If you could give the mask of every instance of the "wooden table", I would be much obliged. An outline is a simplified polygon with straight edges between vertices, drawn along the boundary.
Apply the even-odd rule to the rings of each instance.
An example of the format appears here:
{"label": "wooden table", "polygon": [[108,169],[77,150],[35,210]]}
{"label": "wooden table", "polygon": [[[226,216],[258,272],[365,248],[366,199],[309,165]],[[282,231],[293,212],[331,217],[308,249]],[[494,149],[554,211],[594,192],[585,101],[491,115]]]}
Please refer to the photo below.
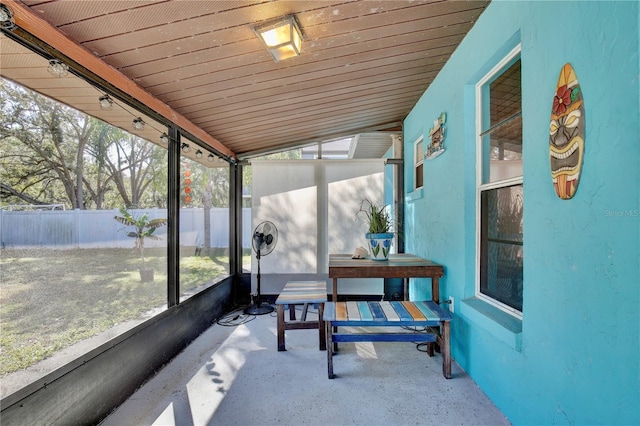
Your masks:
{"label": "wooden table", "polygon": [[444,275],[443,266],[426,259],[410,254],[391,254],[388,261],[382,261],[367,259],[352,259],[350,254],[329,254],[329,269],[328,276],[333,279],[332,301],[337,302],[337,282],[339,278],[404,278],[404,287],[405,299],[408,299],[408,278],[431,278],[432,288],[432,299],[437,305],[439,301],[439,278]]}

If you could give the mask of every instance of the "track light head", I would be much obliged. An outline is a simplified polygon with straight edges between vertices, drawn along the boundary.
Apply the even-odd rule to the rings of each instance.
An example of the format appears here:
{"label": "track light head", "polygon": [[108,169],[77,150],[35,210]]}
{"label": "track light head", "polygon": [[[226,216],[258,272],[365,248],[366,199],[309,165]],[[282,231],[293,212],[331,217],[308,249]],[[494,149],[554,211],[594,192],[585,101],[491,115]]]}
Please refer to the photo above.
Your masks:
{"label": "track light head", "polygon": [[145,124],[145,123],[141,117],[138,117],[133,120],[132,124],[135,130],[141,130],[144,128]]}
{"label": "track light head", "polygon": [[0,4],[0,28],[5,29],[3,30],[11,31],[17,27],[15,23],[13,12],[9,7],[3,4]]}
{"label": "track light head", "polygon": [[49,60],[49,64],[47,69],[49,73],[56,77],[60,78],[65,77],[68,73],[69,68],[67,64],[63,63],[60,59],[56,59]]}
{"label": "track light head", "polygon": [[113,107],[114,100],[107,94],[103,95],[99,99],[100,108],[103,110],[111,110]]}

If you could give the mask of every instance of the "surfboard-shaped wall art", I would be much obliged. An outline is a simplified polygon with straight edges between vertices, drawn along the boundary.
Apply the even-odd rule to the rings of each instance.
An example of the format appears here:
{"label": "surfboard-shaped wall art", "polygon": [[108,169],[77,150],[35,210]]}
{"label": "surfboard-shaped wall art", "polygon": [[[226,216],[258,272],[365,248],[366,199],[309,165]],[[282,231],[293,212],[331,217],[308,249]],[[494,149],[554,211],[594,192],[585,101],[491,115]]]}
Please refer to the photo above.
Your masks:
{"label": "surfboard-shaped wall art", "polygon": [[583,162],[585,137],[585,116],[584,103],[581,88],[575,72],[571,64],[567,63],[562,67],[557,84],[556,91],[554,96],[550,122],[550,134],[549,143],[551,174],[555,191],[561,199],[570,199],[576,194]]}

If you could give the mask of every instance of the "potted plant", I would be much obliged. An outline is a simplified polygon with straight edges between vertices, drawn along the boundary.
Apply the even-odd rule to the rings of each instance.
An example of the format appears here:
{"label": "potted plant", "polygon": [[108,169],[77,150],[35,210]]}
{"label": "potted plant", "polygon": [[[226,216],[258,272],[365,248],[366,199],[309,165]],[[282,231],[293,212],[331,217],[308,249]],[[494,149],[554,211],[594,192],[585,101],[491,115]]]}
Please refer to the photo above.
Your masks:
{"label": "potted plant", "polygon": [[142,282],[154,281],[154,272],[153,268],[145,266],[144,247],[145,238],[156,240],[161,239],[155,235],[153,235],[156,229],[167,224],[167,219],[161,218],[149,220],[148,213],[145,213],[141,216],[137,218],[126,208],[122,207],[120,209],[121,216],[114,216],[115,220],[125,225],[134,227],[135,231],[128,232],[126,236],[135,238],[135,246],[139,251],[142,263],[140,270],[140,277]]}
{"label": "potted plant", "polygon": [[388,260],[390,250],[394,235],[394,221],[391,216],[388,205],[379,205],[368,199],[363,199],[360,206],[357,216],[364,219],[367,224],[368,231],[365,236],[368,240],[371,253],[371,259],[376,260]]}

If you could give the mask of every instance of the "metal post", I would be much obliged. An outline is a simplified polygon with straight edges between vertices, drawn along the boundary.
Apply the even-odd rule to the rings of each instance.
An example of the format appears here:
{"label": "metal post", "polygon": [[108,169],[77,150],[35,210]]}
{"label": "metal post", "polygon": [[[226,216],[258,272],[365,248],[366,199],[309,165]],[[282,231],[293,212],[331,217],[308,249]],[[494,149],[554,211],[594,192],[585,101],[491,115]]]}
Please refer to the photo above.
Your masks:
{"label": "metal post", "polygon": [[169,126],[168,131],[169,136],[168,153],[168,187],[167,202],[168,220],[167,243],[167,283],[168,307],[176,306],[179,302],[180,289],[179,282],[179,226],[180,222],[179,218],[180,206],[180,134],[177,128]]}

